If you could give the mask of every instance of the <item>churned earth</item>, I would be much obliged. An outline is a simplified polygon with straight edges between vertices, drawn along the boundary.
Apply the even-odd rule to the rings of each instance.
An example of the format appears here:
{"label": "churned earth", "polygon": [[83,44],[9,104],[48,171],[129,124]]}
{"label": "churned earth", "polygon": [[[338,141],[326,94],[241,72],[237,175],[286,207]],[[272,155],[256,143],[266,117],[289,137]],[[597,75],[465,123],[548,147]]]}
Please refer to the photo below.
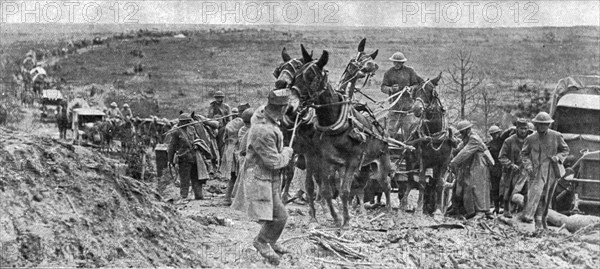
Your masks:
{"label": "churned earth", "polygon": [[[213,180],[204,188],[208,199],[175,206],[171,203],[178,193],[173,178],[168,174],[157,180],[145,182],[122,176],[122,161],[87,148],[73,145],[57,139],[0,128],[0,262],[2,267],[23,266],[56,267],[270,267],[250,245],[260,226],[242,214],[225,206],[223,196],[226,182]],[[495,220],[472,221],[447,218],[439,219],[402,212],[395,208],[391,214],[383,215],[384,208],[368,210],[362,216],[355,210],[350,228],[342,230],[335,228],[328,212],[317,206],[319,225],[309,224],[307,205],[288,204],[289,221],[281,240],[294,251],[282,257],[281,268],[317,268],[384,267],[388,268],[427,267],[480,268],[499,267],[550,268],[595,268],[599,261],[600,245],[589,236],[597,236],[598,227],[589,227],[575,234],[555,228],[541,233],[518,227],[512,227]],[[341,251],[350,248],[358,259]]]}

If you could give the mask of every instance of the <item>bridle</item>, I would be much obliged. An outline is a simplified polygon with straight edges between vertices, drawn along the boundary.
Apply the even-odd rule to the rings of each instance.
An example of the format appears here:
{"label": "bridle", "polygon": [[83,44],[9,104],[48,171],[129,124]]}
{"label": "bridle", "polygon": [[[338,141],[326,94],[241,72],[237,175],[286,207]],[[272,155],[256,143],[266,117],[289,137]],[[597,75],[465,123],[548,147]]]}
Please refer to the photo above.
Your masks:
{"label": "bridle", "polygon": [[287,77],[288,76],[293,79],[294,75],[297,71],[297,67],[301,67],[303,65],[302,61],[301,61],[297,59],[293,59],[284,63],[278,67],[277,67],[273,73],[274,77],[278,79],[280,79],[282,75],[287,74]]}
{"label": "bridle", "polygon": [[[323,92],[325,91],[325,87],[328,80],[327,71],[323,72],[316,64],[316,61],[313,61],[302,66],[295,74],[292,82],[293,86],[291,87],[301,98],[303,97],[299,87],[296,84],[300,77],[304,82],[309,84],[308,87],[308,97],[310,98],[303,103],[313,103],[316,98]],[[312,71],[315,75],[311,82],[308,82],[309,80],[307,76],[308,71]]]}

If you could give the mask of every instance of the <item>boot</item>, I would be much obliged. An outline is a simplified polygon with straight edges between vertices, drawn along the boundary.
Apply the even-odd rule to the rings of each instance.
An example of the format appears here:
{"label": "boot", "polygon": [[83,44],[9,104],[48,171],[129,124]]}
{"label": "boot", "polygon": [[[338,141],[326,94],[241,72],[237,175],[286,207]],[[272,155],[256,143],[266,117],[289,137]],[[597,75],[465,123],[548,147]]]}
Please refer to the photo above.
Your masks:
{"label": "boot", "polygon": [[225,197],[225,203],[228,207],[229,206],[232,204],[232,194],[233,190],[236,180],[236,175],[233,173],[232,172],[231,178],[228,183],[227,189]]}
{"label": "boot", "polygon": [[279,257],[271,247],[270,245],[264,242],[261,242],[258,238],[254,238],[253,245],[257,250],[269,263],[273,265],[277,265],[280,263],[279,258]]}

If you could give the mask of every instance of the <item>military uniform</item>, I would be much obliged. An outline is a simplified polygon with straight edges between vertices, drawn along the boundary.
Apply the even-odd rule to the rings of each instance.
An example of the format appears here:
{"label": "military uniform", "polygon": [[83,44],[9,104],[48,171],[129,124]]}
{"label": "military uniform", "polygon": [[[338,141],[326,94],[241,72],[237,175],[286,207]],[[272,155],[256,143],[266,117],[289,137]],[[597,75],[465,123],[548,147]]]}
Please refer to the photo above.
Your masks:
{"label": "military uniform", "polygon": [[[526,138],[520,155],[523,161],[526,170],[531,171],[529,188],[527,197],[529,197],[522,216],[529,220],[535,214],[536,224],[546,227],[546,220],[549,206],[559,175],[555,170],[556,166],[562,165],[562,163],[569,153],[569,148],[562,136],[559,132],[550,129],[544,134],[536,132]],[[558,164],[552,161],[553,156],[558,159]]]}
{"label": "military uniform", "polygon": [[460,151],[450,162],[450,167],[454,167],[458,169],[457,177],[459,180],[457,183],[455,196],[462,204],[466,212],[467,217],[479,212],[489,212],[490,207],[489,202],[490,189],[489,173],[484,154],[487,149],[481,138],[476,133],[471,133],[463,142],[459,147]]}
{"label": "military uniform", "polygon": [[[209,118],[217,118],[232,114],[231,113],[231,109],[229,105],[225,103],[224,102],[220,104],[215,100],[210,103],[207,116]],[[227,117],[218,121],[221,123],[221,126],[225,126],[231,119],[231,117]]]}
{"label": "military uniform", "polygon": [[123,118],[123,114],[121,112],[118,108],[109,108],[107,111],[107,116],[110,118]]}
{"label": "military uniform", "polygon": [[269,105],[258,108],[251,118],[251,126],[247,134],[246,162],[244,166],[244,175],[240,179],[240,184],[232,207],[237,210],[245,211],[250,218],[260,220],[262,227],[258,235],[254,240],[253,244],[262,256],[268,259],[271,264],[279,264],[279,258],[275,252],[280,253],[288,252],[284,247],[276,243],[283,231],[287,220],[287,212],[280,196],[282,181],[281,169],[287,166],[293,154],[293,150],[289,147],[283,147],[283,135],[278,124],[278,120],[282,115],[283,108],[289,99],[286,90],[273,90],[269,96]]}
{"label": "military uniform", "polygon": [[520,155],[525,139],[517,136],[517,134],[514,134],[507,139],[506,139],[500,151],[498,159],[503,167],[502,172],[502,177],[500,187],[500,192],[503,196],[504,204],[505,216],[511,216],[512,208],[511,200],[514,194],[521,193],[525,193],[528,176],[522,168],[522,160]]}
{"label": "military uniform", "polygon": [[502,175],[502,165],[499,161],[499,154],[502,147],[502,141],[499,136],[497,136],[486,144],[486,145],[494,160],[494,166],[490,167],[490,197],[494,204],[494,210],[497,214],[499,212],[500,200],[500,183]]}
{"label": "military uniform", "polygon": [[182,199],[186,199],[190,188],[190,183],[196,199],[203,199],[202,186],[209,177],[209,175],[201,148],[207,148],[198,135],[194,126],[187,126],[185,127],[181,127],[171,134],[171,139],[168,148],[168,158],[171,163],[175,162],[175,157],[179,166],[180,186],[180,194]]}
{"label": "military uniform", "polygon": [[224,137],[225,142],[223,153],[221,160],[220,171],[222,176],[228,179],[232,177],[232,173],[235,174],[236,172],[236,165],[234,161],[234,153],[236,146],[238,142],[238,135],[239,129],[244,126],[243,120],[238,117],[231,121],[225,126],[225,130]]}
{"label": "military uniform", "polygon": [[[419,76],[416,73],[411,67],[403,66],[399,70],[393,67],[387,71],[384,75],[381,87],[381,91],[389,95],[392,95],[404,89],[404,87],[416,85],[424,82],[424,80]],[[389,134],[392,135],[396,133],[400,127],[399,121],[400,121],[402,114],[397,110],[400,110],[400,103],[396,103],[396,105],[392,107],[388,117],[387,125]],[[392,104],[399,96],[390,100]],[[394,85],[399,85],[396,89]]]}

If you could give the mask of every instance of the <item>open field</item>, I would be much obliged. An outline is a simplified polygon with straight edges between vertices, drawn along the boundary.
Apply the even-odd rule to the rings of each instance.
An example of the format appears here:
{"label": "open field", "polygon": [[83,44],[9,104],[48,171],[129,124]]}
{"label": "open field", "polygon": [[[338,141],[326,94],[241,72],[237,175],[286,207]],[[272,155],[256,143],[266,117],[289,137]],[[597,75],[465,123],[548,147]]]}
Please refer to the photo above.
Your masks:
{"label": "open field", "polygon": [[[444,86],[451,81],[447,71],[456,61],[456,53],[460,50],[471,51],[477,70],[486,76],[486,84],[494,86],[501,101],[498,106],[512,106],[524,97],[516,92],[518,86],[525,84],[534,89],[552,89],[558,79],[575,74],[599,74],[600,52],[597,45],[600,34],[600,28],[588,27],[558,28],[443,29],[433,28],[415,28],[313,29],[284,27],[223,29],[209,29],[205,27],[148,25],[145,29],[188,30],[188,39],[162,38],[159,43],[146,45],[130,40],[122,40],[111,42],[110,48],[100,47],[78,55],[72,55],[60,62],[61,69],[50,73],[54,76],[64,77],[73,85],[97,84],[104,85],[124,83],[126,92],[153,92],[158,95],[161,103],[161,116],[173,118],[180,109],[202,111],[208,104],[212,92],[219,89],[227,93],[227,102],[235,104],[242,102],[260,103],[260,99],[273,84],[272,70],[281,62],[280,52],[283,47],[287,47],[293,57],[300,57],[299,44],[303,44],[317,56],[324,50],[329,50],[331,55],[328,67],[331,82],[335,84],[348,60],[355,55],[358,41],[366,36],[368,52],[379,49],[378,61],[381,68],[368,87],[368,93],[378,99],[384,98],[378,89],[384,72],[392,66],[387,59],[394,51],[403,51],[409,59],[408,65],[413,67],[423,78],[432,77],[444,71],[443,85],[439,89],[446,106],[450,108],[450,116],[455,115],[456,97]],[[16,33],[10,27],[3,29],[5,51],[12,55],[22,55],[36,43],[16,40],[47,40],[47,47],[53,42],[61,44],[70,36],[65,30],[55,29],[57,39],[52,40],[53,29],[33,29],[31,34]],[[88,28],[71,29],[72,37],[87,38],[94,36],[110,36],[115,34],[101,25]],[[143,73],[132,76],[122,74],[137,62],[141,62],[144,68]],[[141,60],[128,54],[135,49],[143,50],[144,56]],[[477,120],[480,115],[474,114],[469,117]],[[133,29],[119,28],[115,32]]]}

